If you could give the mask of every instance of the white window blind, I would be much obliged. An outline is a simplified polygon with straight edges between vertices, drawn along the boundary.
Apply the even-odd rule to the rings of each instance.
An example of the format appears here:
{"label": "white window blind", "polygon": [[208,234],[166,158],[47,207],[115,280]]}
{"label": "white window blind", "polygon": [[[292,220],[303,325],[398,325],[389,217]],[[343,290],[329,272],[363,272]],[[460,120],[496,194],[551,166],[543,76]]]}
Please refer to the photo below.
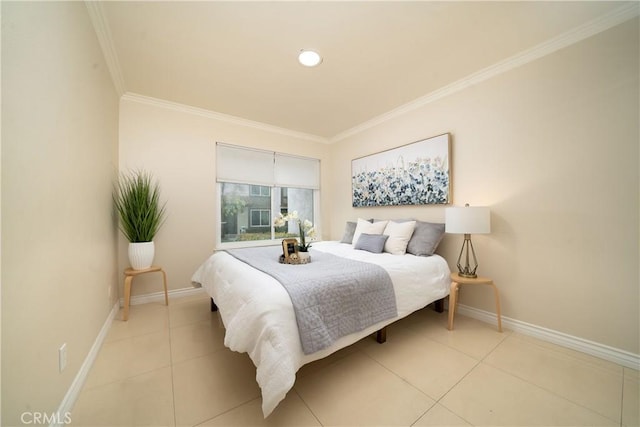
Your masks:
{"label": "white window blind", "polygon": [[320,161],[316,159],[300,157],[280,153],[217,143],[217,182],[243,183],[270,186],[304,188],[318,190],[320,186]]}
{"label": "white window blind", "polygon": [[271,186],[274,180],[274,161],[273,152],[257,150],[223,144],[217,144],[217,159],[216,163],[217,167],[217,182],[223,182],[242,183]]}
{"label": "white window blind", "polygon": [[275,180],[274,184],[279,187],[289,187],[313,189],[320,189],[320,160],[290,156],[277,153],[275,155]]}

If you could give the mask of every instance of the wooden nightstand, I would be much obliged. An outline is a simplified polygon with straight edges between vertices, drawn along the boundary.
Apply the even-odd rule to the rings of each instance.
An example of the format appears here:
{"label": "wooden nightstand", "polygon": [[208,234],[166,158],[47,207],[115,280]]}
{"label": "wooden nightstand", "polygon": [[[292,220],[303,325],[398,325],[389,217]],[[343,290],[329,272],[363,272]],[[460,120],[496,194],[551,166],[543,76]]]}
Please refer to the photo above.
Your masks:
{"label": "wooden nightstand", "polygon": [[448,329],[453,330],[454,315],[458,300],[458,293],[460,285],[488,285],[493,287],[495,296],[498,331],[502,332],[499,292],[492,279],[484,277],[468,278],[460,276],[456,271],[450,275],[452,281],[450,289],[449,302]]}
{"label": "wooden nightstand", "polygon": [[162,272],[163,276],[163,280],[165,300],[165,304],[168,306],[167,280],[167,276],[165,272],[161,267],[157,266],[152,266],[148,268],[141,270],[136,270],[132,268],[127,268],[124,272],[125,276],[124,289],[124,302],[123,321],[127,321],[128,319],[132,281],[135,276],[147,273],[156,272]]}

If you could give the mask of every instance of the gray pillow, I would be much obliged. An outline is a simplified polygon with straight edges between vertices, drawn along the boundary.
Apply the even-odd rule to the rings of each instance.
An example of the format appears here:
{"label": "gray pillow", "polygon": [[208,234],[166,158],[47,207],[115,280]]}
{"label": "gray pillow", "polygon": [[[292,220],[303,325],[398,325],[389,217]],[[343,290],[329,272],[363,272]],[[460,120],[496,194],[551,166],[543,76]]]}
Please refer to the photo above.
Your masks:
{"label": "gray pillow", "polygon": [[436,250],[443,237],[445,229],[445,224],[433,223],[420,221],[416,221],[414,232],[408,244],[406,252],[418,256],[431,256]]}
{"label": "gray pillow", "polygon": [[[340,242],[343,243],[347,243],[351,244],[352,243],[355,232],[357,226],[357,222],[351,221],[347,221],[345,226],[345,230],[342,238]],[[371,220],[370,218],[369,222],[373,222],[372,218]]]}
{"label": "gray pillow", "polygon": [[388,237],[387,235],[379,235],[362,233],[354,246],[354,249],[359,249],[367,251],[374,253],[382,253],[384,248],[385,243]]}
{"label": "gray pillow", "polygon": [[354,236],[355,231],[357,224],[356,222],[348,221],[346,224],[344,234],[342,238],[341,243],[347,243],[351,244]]}

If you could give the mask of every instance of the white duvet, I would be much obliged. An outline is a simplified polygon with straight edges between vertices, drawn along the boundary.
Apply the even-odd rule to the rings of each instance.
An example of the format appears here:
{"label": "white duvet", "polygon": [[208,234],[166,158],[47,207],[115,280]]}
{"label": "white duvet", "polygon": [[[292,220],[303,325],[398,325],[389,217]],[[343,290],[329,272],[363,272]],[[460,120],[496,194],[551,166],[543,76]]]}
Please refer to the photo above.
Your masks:
{"label": "white duvet", "polygon": [[421,257],[410,255],[375,254],[353,249],[352,245],[336,242],[318,242],[313,244],[313,249],[356,260],[374,263],[384,268],[388,273],[393,283],[397,303],[398,317],[374,325],[365,330],[341,338],[328,348],[309,355],[303,353],[300,341],[293,307],[287,291],[272,277],[247,265],[225,252],[217,252],[201,265],[192,278],[193,282],[201,285],[216,303],[226,329],[225,344],[230,350],[248,353],[257,368],[256,378],[262,392],[262,408],[264,416],[268,416],[293,386],[298,369],[305,364],[320,359],[365,337],[387,325],[449,294],[450,271],[445,260],[441,256]]}

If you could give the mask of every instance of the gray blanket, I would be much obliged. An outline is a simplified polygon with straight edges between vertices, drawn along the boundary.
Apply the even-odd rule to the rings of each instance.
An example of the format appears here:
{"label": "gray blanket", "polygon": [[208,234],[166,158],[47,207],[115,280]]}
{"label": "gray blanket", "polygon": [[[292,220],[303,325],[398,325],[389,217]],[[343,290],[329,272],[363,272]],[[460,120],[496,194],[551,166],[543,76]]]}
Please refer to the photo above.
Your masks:
{"label": "gray blanket", "polygon": [[310,354],[328,347],[337,339],[348,334],[362,330],[374,324],[397,316],[395,295],[390,277],[383,268],[375,264],[347,259],[319,251],[311,251],[312,263],[297,265],[280,264],[278,260],[282,250],[278,246],[227,250],[229,254],[278,280],[289,293],[294,309],[304,353]]}

